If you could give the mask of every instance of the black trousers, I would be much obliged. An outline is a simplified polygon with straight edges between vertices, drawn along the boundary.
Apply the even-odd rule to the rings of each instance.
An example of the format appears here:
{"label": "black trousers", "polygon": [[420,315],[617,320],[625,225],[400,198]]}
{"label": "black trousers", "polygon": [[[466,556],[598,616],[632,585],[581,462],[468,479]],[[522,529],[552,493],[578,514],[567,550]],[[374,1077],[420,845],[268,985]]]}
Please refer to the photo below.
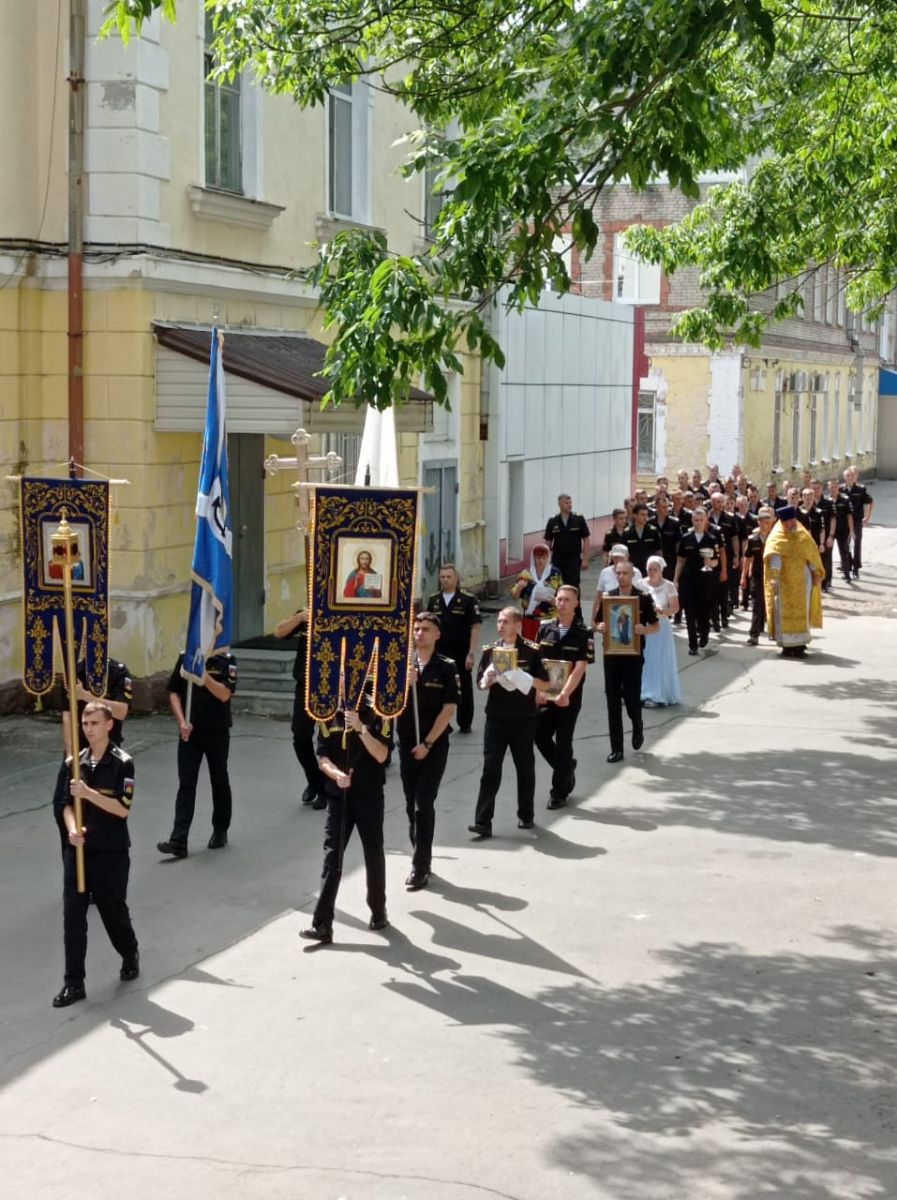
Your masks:
{"label": "black trousers", "polygon": [[449,736],[445,733],[433,746],[424,759],[418,761],[412,755],[413,744],[399,743],[400,772],[409,826],[409,835],[413,848],[412,865],[416,872],[429,873],[431,867],[432,849],[435,826],[435,802],[447,762],[449,747]]}
{"label": "black trousers", "polygon": [[624,741],[622,714],[623,704],[632,723],[633,733],[642,731],[642,720],[641,687],[643,662],[640,656],[604,656],[605,688],[611,751],[623,753]]}
{"label": "black trousers", "polygon": [[[700,642],[706,644],[709,635],[711,616],[711,584],[699,578],[687,582],[683,580],[680,594],[685,614],[689,649],[696,650]],[[706,573],[706,579],[711,579],[710,573]]]}
{"label": "black trousers", "polygon": [[535,717],[512,720],[491,718],[487,714],[484,733],[484,762],[475,813],[475,823],[491,827],[495,806],[495,798],[501,783],[503,763],[506,751],[510,749],[517,775],[517,815],[519,820],[530,821],[534,815],[535,773],[534,745]]}
{"label": "black trousers", "polygon": [[323,795],[325,790],[325,780],[319,766],[314,743],[316,723],[306,712],[304,701],[304,684],[297,683],[295,691],[291,727],[293,738],[293,745],[296,757],[305,775],[308,787],[314,790],[315,795]]}
{"label": "black trousers", "polygon": [[854,515],[854,531],[852,547],[852,568],[855,574],[862,568],[862,543],[863,531],[862,516],[858,516]]}
{"label": "black trousers", "polygon": [[833,547],[826,546],[821,552],[821,554],[824,570],[824,574],[823,587],[827,589],[831,585],[833,573]]}
{"label": "black trousers", "polygon": [[582,685],[573,694],[567,707],[560,707],[554,702],[547,703],[538,710],[536,719],[535,742],[540,753],[552,769],[551,795],[552,799],[564,801],[570,793],[573,770],[573,737],[582,702]]}
{"label": "black trousers", "polygon": [[718,574],[715,570],[711,575],[710,590],[711,603],[710,610],[712,623],[715,630],[728,625],[729,607],[728,583],[721,582]]}
{"label": "black trousers", "polygon": [[313,918],[314,924],[329,928],[333,924],[336,899],[342,876],[344,854],[353,830],[357,828],[362,845],[366,871],[367,903],[373,915],[380,916],[386,914],[384,827],[384,796],[382,790],[357,795],[349,789],[329,798],[325,824],[324,857],[321,887]]}
{"label": "black trousers", "polygon": [[836,541],[838,546],[841,571],[845,579],[850,579],[851,571],[855,568],[855,564],[851,550],[851,538],[849,532],[845,531],[836,533]]}
{"label": "black trousers", "polygon": [[752,614],[749,636],[758,639],[765,626],[766,611],[765,606],[765,593],[763,580],[751,580]]}
{"label": "black trousers", "polygon": [[564,583],[580,588],[581,573],[582,567],[582,559],[580,555],[574,558],[558,558],[552,557],[553,565],[557,568],[561,575]]}
{"label": "black trousers", "polygon": [[437,644],[437,651],[453,660],[458,671],[460,686],[460,694],[457,712],[457,723],[460,730],[469,731],[474,717],[474,697],[472,671],[465,666],[466,658],[469,651],[469,646],[461,647],[442,647]]}
{"label": "black trousers", "polygon": [[85,846],[85,891],[78,894],[74,847],[68,845],[63,856],[63,912],[65,963],[64,983],[78,985],[84,982],[88,927],[88,908],[91,895],[114,949],[123,958],[137,953],[138,947],[126,900],[130,861],[128,850],[92,852]]}
{"label": "black trousers", "polygon": [[226,832],[230,826],[232,813],[232,798],[228,769],[230,730],[226,728],[212,733],[198,731],[194,728],[188,741],[179,740],[177,755],[179,786],[176,799],[174,823],[170,841],[186,845],[194,814],[196,790],[200,768],[204,757],[208,765],[213,804],[212,823],[214,832]]}

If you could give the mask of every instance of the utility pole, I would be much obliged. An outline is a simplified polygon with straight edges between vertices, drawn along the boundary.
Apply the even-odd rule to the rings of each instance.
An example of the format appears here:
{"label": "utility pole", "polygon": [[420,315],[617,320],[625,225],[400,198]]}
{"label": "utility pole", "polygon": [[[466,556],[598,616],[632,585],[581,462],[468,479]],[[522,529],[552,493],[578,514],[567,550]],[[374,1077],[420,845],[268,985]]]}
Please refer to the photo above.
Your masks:
{"label": "utility pole", "polygon": [[84,464],[83,321],[83,240],[84,206],[83,167],[84,160],[85,68],[85,0],[70,0],[69,61],[69,152],[68,175],[69,225],[68,266],[68,402],[69,458],[77,464]]}

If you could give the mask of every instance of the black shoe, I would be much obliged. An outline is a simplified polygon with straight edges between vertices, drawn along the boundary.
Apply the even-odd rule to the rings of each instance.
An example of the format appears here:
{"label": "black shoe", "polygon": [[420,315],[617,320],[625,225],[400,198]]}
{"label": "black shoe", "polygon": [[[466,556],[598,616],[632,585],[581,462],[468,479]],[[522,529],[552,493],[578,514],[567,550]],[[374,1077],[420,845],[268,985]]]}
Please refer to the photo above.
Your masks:
{"label": "black shoe", "polygon": [[547,803],[547,808],[550,810],[556,810],[562,808],[566,805],[566,798],[561,798],[552,796]]}
{"label": "black shoe", "polygon": [[607,757],[606,761],[609,763],[618,763],[624,759],[624,755],[623,751],[612,751]]}
{"label": "black shoe", "polygon": [[535,824],[534,820],[530,819],[526,820],[518,820],[518,829],[525,830],[530,830],[534,828]]}
{"label": "black shoe", "polygon": [[188,856],[187,844],[169,840],[157,843],[157,849],[161,854],[170,856],[175,858],[182,859]]}
{"label": "black shoe", "polygon": [[632,736],[632,746],[634,750],[638,750],[644,745],[644,732],[642,728],[637,729],[639,730],[633,729]]}
{"label": "black shoe", "polygon": [[309,928],[301,930],[299,936],[304,939],[318,942],[322,944],[328,944],[332,943],[333,937],[332,928],[320,925],[312,924]]}
{"label": "black shoe", "polygon": [[316,811],[321,811],[327,807],[327,796],[320,794],[316,796],[311,805],[312,809]]}
{"label": "black shoe", "polygon": [[217,849],[222,848],[227,845],[228,841],[227,831],[213,831],[207,845],[209,849]]}
{"label": "black shoe", "polygon": [[752,646],[757,646],[759,642],[758,638],[753,636],[749,636],[747,640],[748,644]]}
{"label": "black shoe", "polygon": [[138,977],[140,973],[139,962],[139,955],[136,951],[134,954],[123,957],[120,972],[120,980],[124,982],[132,981]]}
{"label": "black shoe", "polygon": [[475,823],[468,826],[468,831],[476,835],[481,840],[491,838],[492,834],[491,825]]}
{"label": "black shoe", "polygon": [[310,785],[303,790],[301,797],[301,803],[304,805],[311,805],[316,797],[316,789]]}
{"label": "black shoe", "polygon": [[52,1000],[52,1006],[55,1008],[63,1008],[86,998],[86,993],[83,984],[65,984],[62,989]]}
{"label": "black shoe", "polygon": [[381,931],[389,927],[389,921],[386,913],[372,915],[368,927],[372,931]]}
{"label": "black shoe", "polygon": [[698,656],[698,648],[689,648],[687,653],[691,656]]}
{"label": "black shoe", "polygon": [[405,882],[406,891],[416,891],[426,887],[429,881],[429,872],[423,871],[412,870]]}
{"label": "black shoe", "polygon": [[704,636],[699,639],[699,648],[707,648],[709,638],[706,636]]}
{"label": "black shoe", "polygon": [[715,622],[714,622],[712,626],[713,631],[716,633],[720,633],[720,624]]}

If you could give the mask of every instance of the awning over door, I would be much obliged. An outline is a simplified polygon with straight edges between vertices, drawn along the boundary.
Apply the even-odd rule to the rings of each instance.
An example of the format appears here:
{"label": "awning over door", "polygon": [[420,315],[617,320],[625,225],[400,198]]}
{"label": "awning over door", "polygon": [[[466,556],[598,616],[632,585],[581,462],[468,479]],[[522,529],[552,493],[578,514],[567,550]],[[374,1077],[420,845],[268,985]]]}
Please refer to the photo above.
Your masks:
{"label": "awning over door", "polygon": [[[315,375],[322,367],[327,346],[307,335],[298,334],[226,331],[223,362],[227,380],[227,422],[229,433],[263,433],[287,439],[300,425],[310,433],[362,432],[365,411],[350,405],[321,408],[321,400],[328,388],[325,380]],[[152,325],[156,336],[156,429],[162,431],[200,432],[204,429],[207,395],[210,330],[160,322]],[[396,409],[397,432],[429,432],[432,428],[433,397],[415,388],[408,403]]]}

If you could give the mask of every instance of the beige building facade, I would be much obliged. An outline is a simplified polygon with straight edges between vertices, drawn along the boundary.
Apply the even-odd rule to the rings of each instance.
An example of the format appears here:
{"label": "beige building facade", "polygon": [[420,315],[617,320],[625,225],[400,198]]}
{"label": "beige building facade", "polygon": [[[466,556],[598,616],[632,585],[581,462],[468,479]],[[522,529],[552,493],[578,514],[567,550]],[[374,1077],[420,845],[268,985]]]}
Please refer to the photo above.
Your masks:
{"label": "beige building facade", "polygon": [[[676,471],[717,464],[725,476],[736,463],[758,484],[789,479],[808,469],[817,479],[838,476],[851,464],[866,475],[875,473],[879,369],[879,327],[848,311],[844,301],[845,278],[830,266],[806,275],[801,316],[769,326],[760,349],[731,346],[719,352],[681,342],[669,333],[676,314],[703,302],[697,271],[685,269],[668,278],[656,267],[638,261],[625,246],[624,232],[632,224],[667,225],[684,217],[690,202],[667,187],[654,186],[641,193],[621,184],[603,196],[596,213],[602,236],[592,261],[581,266],[574,260],[574,274],[583,294],[644,308],[645,328],[639,373],[637,448],[637,478],[647,486],[660,474],[675,477]],[[774,296],[760,297],[758,307],[772,306]],[[704,189],[723,181],[707,180]]]}
{"label": "beige building facade", "polygon": [[[200,0],[179,0],[177,26],[151,21],[138,41],[95,40],[105,8],[101,0],[89,0],[86,57],[84,324],[84,465],[90,471],[130,482],[112,489],[111,652],[141,678],[167,670],[182,646],[186,622],[207,369],[184,351],[176,335],[205,337],[215,321],[224,329],[239,637],[257,637],[304,603],[304,550],[291,471],[264,477],[264,459],[293,454],[290,437],[300,425],[313,434],[311,453],[335,449],[352,478],[364,413],[354,409],[321,409],[313,368],[324,352],[315,294],[295,273],[314,262],[313,244],[351,225],[383,228],[396,251],[413,253],[422,238],[423,188],[400,177],[402,112],[364,84],[334,95],[325,111],[302,112],[288,99],[266,95],[243,77],[230,89],[207,84],[206,24]],[[4,168],[0,184],[0,455],[5,474],[62,475],[69,455],[67,217],[68,12],[54,0],[12,6],[1,47],[5,119],[0,130]],[[455,470],[451,495],[429,519],[471,585],[485,578],[479,362],[468,355],[463,376],[449,380],[454,412],[436,414],[425,400],[410,403],[398,415],[401,482],[422,484],[428,463]],[[0,689],[15,699],[21,670],[21,601],[17,488],[7,483],[0,504]]]}

